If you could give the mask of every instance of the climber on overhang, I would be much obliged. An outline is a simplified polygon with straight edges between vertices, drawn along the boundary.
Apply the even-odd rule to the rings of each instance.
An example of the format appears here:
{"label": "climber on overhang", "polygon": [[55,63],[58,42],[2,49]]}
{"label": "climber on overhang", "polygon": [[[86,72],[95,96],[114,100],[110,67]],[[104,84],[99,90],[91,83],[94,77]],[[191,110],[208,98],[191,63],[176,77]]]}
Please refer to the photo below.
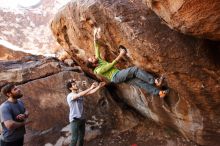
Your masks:
{"label": "climber on overhang", "polygon": [[100,55],[98,39],[100,38],[100,28],[95,28],[94,31],[94,40],[95,52],[95,56],[88,58],[87,63],[86,63],[89,68],[93,69],[94,73],[106,78],[109,81],[115,83],[119,83],[126,82],[130,80],[136,79],[137,86],[143,89],[148,93],[152,94],[153,95],[159,95],[160,98],[163,98],[168,94],[169,90],[161,90],[157,88],[161,86],[161,85],[163,81],[164,77],[157,78],[155,79],[151,74],[146,72],[135,66],[120,70],[115,67],[115,65],[126,53],[126,49],[125,47],[121,45],[119,46],[120,52],[116,59],[115,59],[110,63],[102,59]]}

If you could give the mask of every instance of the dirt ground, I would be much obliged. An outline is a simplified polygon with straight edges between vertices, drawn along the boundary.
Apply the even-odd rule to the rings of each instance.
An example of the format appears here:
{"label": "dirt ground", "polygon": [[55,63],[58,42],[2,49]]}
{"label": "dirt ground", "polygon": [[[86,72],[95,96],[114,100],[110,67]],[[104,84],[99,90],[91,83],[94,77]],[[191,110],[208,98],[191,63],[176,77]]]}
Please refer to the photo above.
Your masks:
{"label": "dirt ground", "polygon": [[107,135],[98,137],[90,142],[86,142],[84,146],[198,146],[198,145],[191,141],[185,139],[181,136],[175,131],[169,128],[164,128],[157,125],[153,122],[149,120],[144,120],[146,121],[143,121],[139,124],[131,129],[127,131],[120,132],[118,131],[114,131]]}

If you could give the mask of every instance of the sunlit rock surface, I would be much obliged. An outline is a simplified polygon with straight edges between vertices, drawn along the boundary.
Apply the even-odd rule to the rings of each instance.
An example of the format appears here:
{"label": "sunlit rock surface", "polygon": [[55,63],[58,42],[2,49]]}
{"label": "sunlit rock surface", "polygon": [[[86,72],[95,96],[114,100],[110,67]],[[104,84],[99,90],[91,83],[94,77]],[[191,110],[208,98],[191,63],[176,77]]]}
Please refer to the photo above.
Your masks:
{"label": "sunlit rock surface", "polygon": [[160,1],[156,0],[144,0],[149,7],[171,28],[179,31],[185,34],[189,34],[195,36],[220,41],[220,1],[218,0],[208,0],[210,1],[202,0],[164,0]]}
{"label": "sunlit rock surface", "polygon": [[30,55],[30,54],[19,51],[15,51],[1,45],[0,46],[0,61],[5,60],[19,60],[23,57],[29,55]]}
{"label": "sunlit rock surface", "polygon": [[101,26],[101,32],[102,42],[106,44],[101,48],[103,57],[107,60],[112,61],[118,54],[118,45],[124,45],[128,51],[128,56],[118,63],[119,68],[135,65],[145,70],[154,73],[156,77],[165,73],[167,85],[171,90],[170,95],[161,101],[158,97],[152,97],[130,86],[121,85],[111,92],[119,96],[131,106],[138,110],[141,114],[152,119],[160,124],[172,127],[182,133],[183,136],[203,145],[217,145],[220,143],[219,139],[220,135],[219,128],[220,114],[220,84],[219,86],[220,62],[219,58],[220,50],[220,46],[219,42],[214,42],[198,39],[175,32],[161,22],[160,18],[139,0],[135,1],[130,1],[126,0],[122,1],[112,0],[114,1],[100,0],[90,0],[86,1],[72,1],[61,10],[52,21],[51,26],[53,33],[57,40],[73,57],[80,66],[85,67],[84,63],[89,56],[94,55],[93,40],[93,25]]}
{"label": "sunlit rock surface", "polygon": [[0,40],[4,40],[9,42],[16,46],[25,50],[30,50],[39,54],[44,55],[53,53],[57,51],[60,47],[57,42],[53,38],[49,27],[49,23],[51,19],[55,14],[58,10],[60,8],[70,0],[47,0],[39,1],[32,7],[27,7],[30,5],[31,1],[17,1],[10,0],[8,1],[4,1],[0,2],[0,16],[1,14],[0,21]]}

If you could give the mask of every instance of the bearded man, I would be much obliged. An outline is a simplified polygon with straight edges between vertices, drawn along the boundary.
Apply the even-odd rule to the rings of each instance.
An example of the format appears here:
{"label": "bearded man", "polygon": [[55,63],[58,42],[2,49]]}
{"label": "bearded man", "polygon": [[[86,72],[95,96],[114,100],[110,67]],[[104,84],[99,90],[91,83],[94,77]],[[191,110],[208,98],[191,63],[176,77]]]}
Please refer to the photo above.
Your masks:
{"label": "bearded man", "polygon": [[28,112],[25,110],[24,103],[19,99],[24,96],[23,95],[21,91],[18,87],[13,84],[8,84],[2,88],[2,94],[4,94],[7,98],[7,100],[3,103],[1,104],[0,109],[0,114],[2,130],[3,130],[1,136],[1,146],[23,146],[24,141],[25,127],[26,124],[30,123],[30,121],[27,121],[28,117]]}

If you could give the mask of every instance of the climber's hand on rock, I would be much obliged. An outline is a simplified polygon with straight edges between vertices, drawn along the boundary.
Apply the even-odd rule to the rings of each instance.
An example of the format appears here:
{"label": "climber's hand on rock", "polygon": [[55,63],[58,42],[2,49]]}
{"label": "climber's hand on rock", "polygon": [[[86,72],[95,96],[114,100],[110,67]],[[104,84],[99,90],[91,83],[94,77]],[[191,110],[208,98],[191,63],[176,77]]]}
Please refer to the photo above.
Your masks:
{"label": "climber's hand on rock", "polygon": [[101,38],[100,35],[101,28],[99,27],[95,27],[94,30],[94,38],[96,39],[100,39]]}
{"label": "climber's hand on rock", "polygon": [[120,49],[120,55],[123,56],[126,54],[126,50],[124,49]]}

